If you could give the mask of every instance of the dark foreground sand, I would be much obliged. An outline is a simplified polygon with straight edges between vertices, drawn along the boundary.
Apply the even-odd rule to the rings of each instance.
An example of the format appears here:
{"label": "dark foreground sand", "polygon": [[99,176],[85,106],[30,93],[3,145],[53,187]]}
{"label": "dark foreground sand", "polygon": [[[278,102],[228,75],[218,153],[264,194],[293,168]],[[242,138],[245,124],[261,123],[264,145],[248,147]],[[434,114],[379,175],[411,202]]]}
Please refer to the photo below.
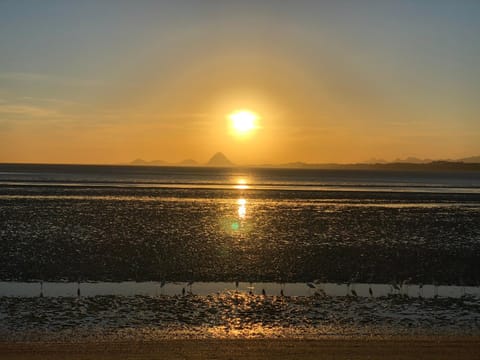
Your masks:
{"label": "dark foreground sand", "polygon": [[395,337],[386,339],[348,338],[309,340],[280,340],[276,339],[254,340],[165,340],[152,342],[94,343],[0,343],[0,358],[5,360],[16,359],[157,359],[301,359],[461,359],[480,359],[480,337],[423,337],[419,338],[401,337]]}

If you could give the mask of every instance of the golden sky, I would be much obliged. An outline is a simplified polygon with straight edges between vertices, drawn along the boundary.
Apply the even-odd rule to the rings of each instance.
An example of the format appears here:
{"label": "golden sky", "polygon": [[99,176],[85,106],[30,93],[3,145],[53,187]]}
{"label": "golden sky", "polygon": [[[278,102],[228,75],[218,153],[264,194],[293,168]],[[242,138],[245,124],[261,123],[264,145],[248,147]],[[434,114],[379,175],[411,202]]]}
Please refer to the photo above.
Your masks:
{"label": "golden sky", "polygon": [[[283,163],[295,161],[316,162],[358,162],[376,158],[390,160],[412,156],[435,159],[458,158],[480,154],[480,78],[479,63],[480,3],[473,1],[425,1],[419,2],[359,1],[185,1],[164,2],[87,1],[83,2],[31,1],[4,1],[0,6],[0,162],[105,163],[125,163],[137,158],[176,162],[190,157],[202,163],[219,150],[237,164]],[[258,114],[257,127],[247,135],[240,136],[231,130],[228,115],[237,109],[248,109]]]}

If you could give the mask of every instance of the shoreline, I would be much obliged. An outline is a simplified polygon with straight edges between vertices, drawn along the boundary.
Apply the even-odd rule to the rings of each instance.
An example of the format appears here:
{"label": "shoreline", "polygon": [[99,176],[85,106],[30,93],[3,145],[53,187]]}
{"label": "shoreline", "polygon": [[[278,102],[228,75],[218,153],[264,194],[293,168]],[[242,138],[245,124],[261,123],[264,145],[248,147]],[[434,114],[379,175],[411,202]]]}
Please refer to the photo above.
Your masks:
{"label": "shoreline", "polygon": [[221,294],[244,294],[278,296],[303,297],[322,296],[341,297],[355,296],[373,298],[379,298],[399,296],[401,297],[430,299],[437,298],[465,298],[480,299],[480,286],[468,285],[421,284],[407,283],[363,283],[359,282],[345,283],[321,282],[317,281],[309,282],[272,282],[222,281],[199,282],[164,281],[84,281],[80,282],[58,281],[0,281],[0,296],[9,297],[80,297],[79,292],[83,297],[106,296],[178,296],[182,295],[211,296]]}
{"label": "shoreline", "polygon": [[30,342],[16,343],[0,341],[0,354],[5,360],[26,359],[61,359],[65,358],[78,359],[115,359],[120,358],[133,359],[233,359],[237,358],[250,359],[288,359],[292,358],[313,359],[378,359],[382,358],[401,359],[478,359],[480,352],[480,336],[424,336],[416,337],[408,336],[340,337],[321,337],[316,340],[290,339],[217,339],[207,340],[191,339],[187,340],[181,339],[148,341],[92,342]]}

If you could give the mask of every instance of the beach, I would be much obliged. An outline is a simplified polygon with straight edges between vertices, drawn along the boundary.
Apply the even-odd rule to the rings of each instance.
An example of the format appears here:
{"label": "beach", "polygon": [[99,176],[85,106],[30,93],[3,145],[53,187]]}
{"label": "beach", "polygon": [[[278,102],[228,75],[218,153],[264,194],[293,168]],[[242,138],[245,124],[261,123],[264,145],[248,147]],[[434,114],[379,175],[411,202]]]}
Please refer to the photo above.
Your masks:
{"label": "beach", "polygon": [[0,356],[6,359],[111,359],[116,358],[151,359],[281,359],[285,358],[364,359],[388,358],[397,359],[478,359],[480,332],[479,273],[480,196],[476,179],[467,174],[357,172],[327,171],[199,169],[142,169],[134,167],[25,166],[13,171],[7,166],[0,175],[0,345]]}
{"label": "beach", "polygon": [[68,343],[0,343],[0,354],[4,360],[62,359],[66,358],[82,360],[91,359],[163,359],[167,360],[194,359],[299,359],[334,359],[338,360],[349,359],[454,359],[479,359],[480,349],[480,337],[467,337],[408,337],[372,338],[327,338],[315,340],[266,339],[248,340],[166,340],[147,342]]}

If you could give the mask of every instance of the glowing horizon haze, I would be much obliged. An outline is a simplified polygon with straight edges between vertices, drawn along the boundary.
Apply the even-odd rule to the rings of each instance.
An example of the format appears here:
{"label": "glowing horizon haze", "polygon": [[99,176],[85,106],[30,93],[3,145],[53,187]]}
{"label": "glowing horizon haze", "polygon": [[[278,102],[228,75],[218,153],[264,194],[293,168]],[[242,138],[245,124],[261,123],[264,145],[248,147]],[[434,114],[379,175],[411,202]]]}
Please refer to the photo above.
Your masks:
{"label": "glowing horizon haze", "polygon": [[316,1],[190,0],[168,1],[51,1],[3,0],[0,4],[0,162],[69,163],[125,163],[137,158],[178,162],[190,157],[203,163],[219,150],[238,164],[284,163],[298,161],[313,163],[341,163],[362,162],[373,158],[389,160],[410,157],[437,159],[452,159],[480,155],[480,21],[480,1],[470,1]]}

